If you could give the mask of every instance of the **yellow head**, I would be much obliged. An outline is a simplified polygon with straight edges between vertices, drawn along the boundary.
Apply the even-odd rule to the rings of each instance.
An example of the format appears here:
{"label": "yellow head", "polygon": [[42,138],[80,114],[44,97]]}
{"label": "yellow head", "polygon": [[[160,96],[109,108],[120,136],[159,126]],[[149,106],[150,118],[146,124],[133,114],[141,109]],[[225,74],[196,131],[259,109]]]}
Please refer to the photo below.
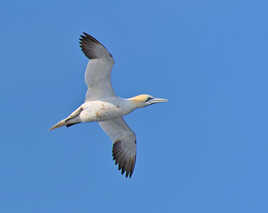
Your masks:
{"label": "yellow head", "polygon": [[156,98],[150,95],[146,94],[142,94],[131,98],[128,99],[131,101],[135,104],[137,108],[142,107],[149,106],[149,105],[157,103],[166,102],[169,100],[161,98]]}

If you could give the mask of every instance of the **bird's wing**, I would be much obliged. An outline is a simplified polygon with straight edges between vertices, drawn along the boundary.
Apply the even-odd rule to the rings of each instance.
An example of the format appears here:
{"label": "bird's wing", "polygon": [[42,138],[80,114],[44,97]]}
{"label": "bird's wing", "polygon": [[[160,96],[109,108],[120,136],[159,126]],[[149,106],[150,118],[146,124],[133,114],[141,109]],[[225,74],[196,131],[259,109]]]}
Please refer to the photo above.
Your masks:
{"label": "bird's wing", "polygon": [[93,37],[87,33],[83,33],[80,38],[80,46],[83,52],[90,60],[88,63],[85,74],[85,81],[88,87],[86,96],[86,100],[95,100],[101,98],[115,96],[114,90],[111,85],[110,76],[114,61],[112,56],[102,44]]}
{"label": "bird's wing", "polygon": [[123,119],[122,117],[114,119],[105,121],[100,121],[99,123],[102,128],[111,139],[113,142],[113,159],[115,160],[115,164],[119,164],[118,169],[122,171],[121,172],[123,175],[125,171],[126,173],[126,177],[131,177],[133,173],[135,165],[136,159],[136,137],[134,132],[129,128],[127,124]]}

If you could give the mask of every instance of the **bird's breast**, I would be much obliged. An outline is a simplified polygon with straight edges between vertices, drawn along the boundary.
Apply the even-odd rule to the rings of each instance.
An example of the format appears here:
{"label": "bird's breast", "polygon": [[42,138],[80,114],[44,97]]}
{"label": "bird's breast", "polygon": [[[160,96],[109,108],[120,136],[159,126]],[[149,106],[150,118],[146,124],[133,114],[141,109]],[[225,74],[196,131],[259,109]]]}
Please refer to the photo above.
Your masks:
{"label": "bird's breast", "polygon": [[122,104],[116,102],[98,101],[89,101],[91,102],[87,102],[81,107],[83,107],[83,111],[81,112],[80,117],[83,122],[98,121],[108,120],[113,119],[113,118],[122,116],[122,115],[126,114],[126,110]]}

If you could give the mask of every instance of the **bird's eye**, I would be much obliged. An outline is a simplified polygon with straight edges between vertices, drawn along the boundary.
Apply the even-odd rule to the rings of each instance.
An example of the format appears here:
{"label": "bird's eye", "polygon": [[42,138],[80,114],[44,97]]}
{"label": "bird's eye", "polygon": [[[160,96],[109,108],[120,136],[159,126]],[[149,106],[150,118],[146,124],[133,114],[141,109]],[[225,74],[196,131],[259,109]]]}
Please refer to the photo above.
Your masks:
{"label": "bird's eye", "polygon": [[152,97],[148,97],[145,102],[147,102],[153,99]]}

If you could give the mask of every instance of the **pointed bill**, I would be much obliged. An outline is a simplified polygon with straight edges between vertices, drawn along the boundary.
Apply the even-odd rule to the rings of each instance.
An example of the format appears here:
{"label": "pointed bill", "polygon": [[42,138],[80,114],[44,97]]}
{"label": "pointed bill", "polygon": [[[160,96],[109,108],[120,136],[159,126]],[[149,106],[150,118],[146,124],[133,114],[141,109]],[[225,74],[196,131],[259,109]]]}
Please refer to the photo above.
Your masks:
{"label": "pointed bill", "polygon": [[151,103],[157,103],[168,102],[168,99],[160,98],[155,98],[151,100]]}

